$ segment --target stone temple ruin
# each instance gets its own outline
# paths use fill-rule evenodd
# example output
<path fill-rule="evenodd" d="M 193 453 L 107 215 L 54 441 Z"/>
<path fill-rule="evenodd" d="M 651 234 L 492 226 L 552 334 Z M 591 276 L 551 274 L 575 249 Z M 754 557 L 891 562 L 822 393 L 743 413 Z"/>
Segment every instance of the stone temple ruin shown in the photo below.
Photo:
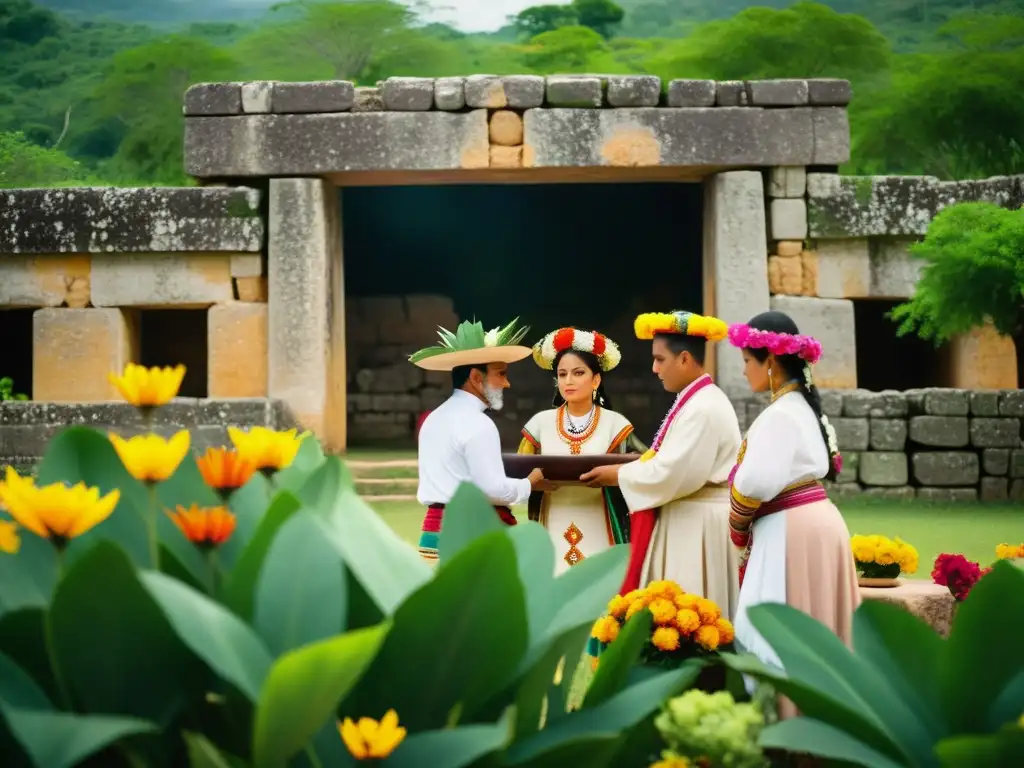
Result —
<path fill-rule="evenodd" d="M 550 185 L 659 185 L 658 189 L 693 191 L 700 230 L 678 234 L 692 249 L 702 306 L 687 306 L 736 323 L 773 306 L 789 313 L 827 349 L 816 373 L 848 462 L 838 489 L 902 497 L 1024 499 L 1023 402 L 1012 343 L 985 329 L 956 340 L 944 350 L 898 338 L 885 312 L 913 292 L 918 268 L 907 253 L 939 209 L 958 201 L 983 200 L 1014 208 L 1024 204 L 1024 176 L 946 183 L 925 177 L 847 177 L 837 171 L 850 158 L 849 83 L 841 80 L 670 81 L 647 76 L 476 76 L 442 79 L 392 78 L 369 89 L 346 82 L 202 84 L 185 93 L 185 165 L 201 186 L 190 188 L 9 190 L 0 192 L 0 314 L 6 343 L 1 376 L 11 376 L 33 401 L 0 405 L 0 461 L 31 463 L 56 429 L 73 422 L 133 428 L 105 375 L 129 361 L 190 366 L 180 402 L 168 411 L 169 422 L 195 428 L 197 443 L 222 441 L 224 423 L 307 426 L 333 450 L 371 439 L 411 443 L 416 415 L 447 396 L 447 382 L 405 364 L 404 356 L 459 320 L 451 295 L 441 291 L 346 291 L 346 283 L 375 253 L 345 253 L 346 236 L 364 217 L 346 218 L 348 195 L 368 188 L 502 185 L 515 191 Z M 605 317 L 601 328 L 620 341 L 633 365 L 613 388 L 640 431 L 653 431 L 662 412 L 643 345 L 627 347 L 632 310 L 668 309 L 678 303 L 631 286 L 629 300 Z M 520 425 L 545 402 L 551 383 L 524 365 L 523 382 L 498 422 L 511 449 Z M 710 366 L 747 424 L 762 406 L 749 398 L 737 351 L 722 344 Z M 494 321 L 533 311 L 527 283 L 506 307 L 494 308 Z M 527 225 L 495 214 L 496 228 Z M 623 277 L 638 269 L 629 258 L 620 261 Z M 462 313 L 487 312 L 487 307 L 459 306 Z"/>

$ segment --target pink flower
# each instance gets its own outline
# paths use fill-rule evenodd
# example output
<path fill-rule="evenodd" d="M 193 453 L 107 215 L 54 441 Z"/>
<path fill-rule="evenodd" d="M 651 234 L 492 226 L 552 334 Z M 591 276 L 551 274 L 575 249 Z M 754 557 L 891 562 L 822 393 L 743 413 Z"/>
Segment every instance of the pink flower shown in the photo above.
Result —
<path fill-rule="evenodd" d="M 821 358 L 823 350 L 820 342 L 810 336 L 771 332 L 751 328 L 745 324 L 738 324 L 730 327 L 728 333 L 730 342 L 738 348 L 751 348 L 766 349 L 776 356 L 789 355 L 796 355 L 810 364 L 814 364 Z"/>
<path fill-rule="evenodd" d="M 964 600 L 978 581 L 992 569 L 982 570 L 978 564 L 968 560 L 961 554 L 952 554 L 944 553 L 937 557 L 932 573 L 933 582 L 941 586 L 946 586 L 958 602 Z"/>
<path fill-rule="evenodd" d="M 842 454 L 836 453 L 833 457 L 832 461 L 835 473 L 838 475 L 842 472 L 843 464 Z"/>

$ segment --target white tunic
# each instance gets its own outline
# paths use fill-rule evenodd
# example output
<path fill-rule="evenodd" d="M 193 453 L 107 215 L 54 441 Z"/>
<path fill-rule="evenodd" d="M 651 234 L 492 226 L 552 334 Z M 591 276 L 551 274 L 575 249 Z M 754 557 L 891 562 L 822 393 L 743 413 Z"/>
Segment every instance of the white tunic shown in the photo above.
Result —
<path fill-rule="evenodd" d="M 528 479 L 512 479 L 505 476 L 498 428 L 485 412 L 486 406 L 480 399 L 462 390 L 456 390 L 449 399 L 431 413 L 422 424 L 418 440 L 418 462 L 419 484 L 417 498 L 421 504 L 447 504 L 461 483 L 468 482 L 476 486 L 496 505 L 512 506 L 526 503 L 532 487 Z"/>
<path fill-rule="evenodd" d="M 738 493 L 748 498 L 763 502 L 772 500 L 786 488 L 795 483 L 824 478 L 828 472 L 830 460 L 818 419 L 801 393 L 791 391 L 769 405 L 757 418 L 748 431 L 744 456 L 733 480 L 733 486 Z M 787 510 L 762 517 L 753 523 L 753 544 L 747 565 L 735 623 L 736 639 L 745 649 L 765 662 L 781 666 L 777 655 L 754 628 L 747 617 L 747 608 L 764 603 L 787 603 Z"/>
<path fill-rule="evenodd" d="M 641 577 L 641 586 L 653 580 L 668 579 L 677 582 L 685 591 L 703 596 L 716 602 L 724 614 L 731 617 L 737 601 L 739 559 L 729 537 L 729 499 L 726 484 L 738 452 L 741 439 L 735 410 L 725 394 L 713 384 L 696 392 L 682 408 L 668 428 L 658 451 L 651 460 L 624 465 L 619 472 L 619 486 L 631 512 L 661 507 Z"/>
<path fill-rule="evenodd" d="M 556 573 L 560 574 L 579 561 L 603 551 L 613 544 L 602 490 L 579 485 L 564 485 L 554 492 L 545 493 L 539 521 L 548 531 L 556 550 Z M 572 455 L 570 442 L 561 435 L 558 427 L 559 409 L 550 409 L 534 415 L 524 427 L 524 442 L 519 451 L 555 455 Z M 618 412 L 596 407 L 594 432 L 579 445 L 580 454 L 590 455 L 615 452 L 634 430 L 631 423 Z"/>

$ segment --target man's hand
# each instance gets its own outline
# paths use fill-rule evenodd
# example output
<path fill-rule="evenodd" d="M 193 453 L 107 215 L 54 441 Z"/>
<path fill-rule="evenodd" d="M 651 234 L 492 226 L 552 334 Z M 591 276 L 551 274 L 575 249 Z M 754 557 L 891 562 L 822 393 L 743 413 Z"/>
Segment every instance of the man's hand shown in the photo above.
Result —
<path fill-rule="evenodd" d="M 580 480 L 591 487 L 614 486 L 618 485 L 618 476 L 621 465 L 605 465 L 596 467 L 592 470 L 580 476 Z"/>
<path fill-rule="evenodd" d="M 544 481 L 543 471 L 539 468 L 535 468 L 530 473 L 527 478 L 530 482 L 532 490 L 544 490 L 538 488 L 538 485 Z"/>
<path fill-rule="evenodd" d="M 546 479 L 542 479 L 537 484 L 533 485 L 533 491 L 553 492 L 559 489 L 560 485 Z"/>

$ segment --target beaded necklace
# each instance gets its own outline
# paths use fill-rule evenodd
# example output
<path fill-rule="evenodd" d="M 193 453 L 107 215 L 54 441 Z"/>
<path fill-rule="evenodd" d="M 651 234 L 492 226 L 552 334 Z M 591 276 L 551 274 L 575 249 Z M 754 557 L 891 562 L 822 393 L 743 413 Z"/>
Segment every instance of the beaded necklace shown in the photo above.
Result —
<path fill-rule="evenodd" d="M 571 423 L 565 404 L 558 407 L 556 415 L 557 432 L 560 439 L 568 444 L 571 455 L 581 455 L 583 444 L 593 436 L 599 423 L 601 408 L 596 406 L 592 409 L 589 421 L 582 428 L 577 428 Z"/>

